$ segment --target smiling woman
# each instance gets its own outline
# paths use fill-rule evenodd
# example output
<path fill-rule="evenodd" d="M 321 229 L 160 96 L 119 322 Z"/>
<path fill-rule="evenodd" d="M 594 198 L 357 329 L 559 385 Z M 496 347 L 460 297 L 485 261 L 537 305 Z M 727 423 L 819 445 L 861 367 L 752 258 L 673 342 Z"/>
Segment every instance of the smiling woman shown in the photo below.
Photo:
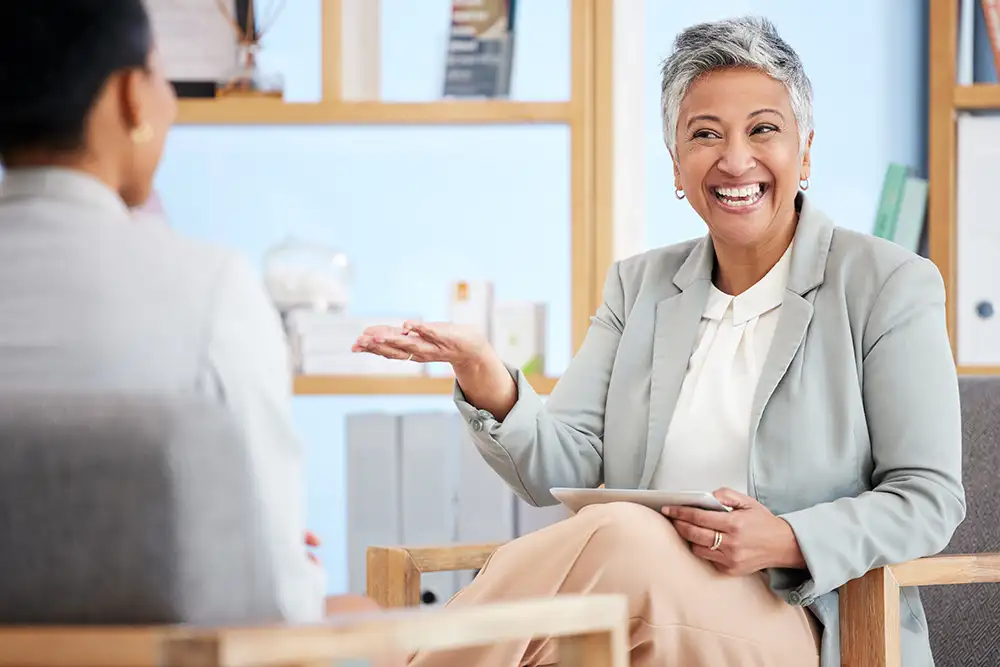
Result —
<path fill-rule="evenodd" d="M 933 264 L 889 242 L 836 227 L 807 197 L 812 137 L 812 88 L 798 56 L 766 19 L 741 18 L 692 26 L 679 36 L 661 74 L 665 144 L 674 161 L 675 188 L 707 224 L 707 236 L 618 261 L 608 271 L 603 298 L 587 337 L 545 404 L 515 368 L 506 367 L 482 337 L 450 324 L 414 324 L 406 330 L 378 327 L 361 336 L 355 350 L 395 358 L 451 362 L 456 376 L 455 401 L 482 456 L 527 503 L 554 505 L 553 487 L 711 491 L 731 512 L 672 507 L 659 512 L 624 502 L 585 508 L 572 518 L 501 547 L 471 585 L 449 603 L 454 606 L 561 593 L 623 593 L 631 602 L 633 666 L 840 665 L 837 588 L 871 569 L 933 554 L 945 547 L 966 512 L 961 476 L 961 431 L 957 377 L 945 324 L 943 280 Z M 488 666 L 552 664 L 553 646 L 543 641 L 496 650 L 417 656 L 418 667 L 474 664 Z M 916 589 L 904 589 L 908 612 L 901 619 L 903 665 L 931 664 L 926 621 Z"/>
<path fill-rule="evenodd" d="M 722 269 L 716 279 L 721 289 L 736 295 L 754 285 L 778 260 L 792 241 L 796 222 L 795 193 L 808 188 L 810 150 L 813 134 L 811 85 L 795 53 L 768 24 L 749 21 L 737 25 L 709 24 L 701 31 L 688 31 L 677 40 L 677 53 L 687 56 L 668 59 L 663 69 L 662 107 L 665 142 L 674 160 L 675 187 L 679 197 L 685 197 L 708 226 Z M 752 43 L 756 33 L 767 35 L 770 51 Z M 719 49 L 719 43 L 737 44 L 744 40 L 750 45 L 745 54 L 733 46 Z M 736 30 L 726 35 L 716 31 Z"/>

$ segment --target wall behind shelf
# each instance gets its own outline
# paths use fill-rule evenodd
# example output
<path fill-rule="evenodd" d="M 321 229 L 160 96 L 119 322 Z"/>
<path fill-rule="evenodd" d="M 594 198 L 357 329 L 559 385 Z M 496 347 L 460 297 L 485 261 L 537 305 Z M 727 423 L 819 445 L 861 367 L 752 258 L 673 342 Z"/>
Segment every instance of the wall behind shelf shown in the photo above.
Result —
<path fill-rule="evenodd" d="M 235 248 L 259 264 L 267 248 L 289 234 L 333 245 L 348 252 L 357 268 L 353 310 L 373 314 L 415 314 L 434 319 L 446 317 L 448 281 L 459 278 L 493 278 L 500 298 L 542 300 L 549 303 L 549 371 L 557 374 L 567 365 L 570 350 L 569 133 L 566 127 L 181 127 L 173 129 L 157 182 L 172 225 L 184 233 Z M 307 451 L 309 525 L 325 540 L 319 554 L 329 574 L 329 593 L 346 591 L 344 417 L 353 411 L 453 410 L 450 397 L 296 397 L 293 415 Z M 418 9 L 408 0 L 383 0 L 383 99 L 395 101 L 434 100 L 440 89 L 450 0 L 421 1 Z M 518 18 L 518 52 L 512 96 L 520 100 L 563 100 L 569 95 L 569 2 L 524 3 Z M 286 5 L 286 12 L 268 38 L 264 65 L 287 71 L 288 100 L 319 100 L 320 78 L 319 0 L 297 0 Z"/>
<path fill-rule="evenodd" d="M 429 101 L 438 99 L 442 87 L 443 67 L 450 17 L 451 0 L 380 0 L 383 38 L 380 53 L 382 68 L 382 100 L 387 101 Z M 518 2 L 516 18 L 517 44 L 511 98 L 522 101 L 564 101 L 570 97 L 569 57 L 570 39 L 569 0 L 546 0 L 542 2 Z M 316 102 L 321 99 L 320 34 L 319 14 L 322 0 L 296 0 L 286 4 L 280 19 L 265 38 L 262 62 L 264 67 L 286 72 L 286 99 L 298 102 Z"/>
<path fill-rule="evenodd" d="M 668 53 L 675 33 L 693 23 L 751 13 L 765 16 L 775 23 L 780 33 L 800 55 L 813 84 L 815 136 L 812 153 L 813 166 L 809 194 L 840 226 L 871 233 L 885 169 L 890 160 L 910 164 L 926 175 L 927 35 L 927 3 L 908 0 L 844 0 L 834 3 L 816 3 L 807 13 L 796 0 L 720 0 L 710 3 L 668 3 L 646 0 L 646 103 L 647 245 L 652 248 L 705 234 L 705 226 L 686 202 L 674 198 L 672 163 L 663 144 L 659 111 L 659 64 Z"/>

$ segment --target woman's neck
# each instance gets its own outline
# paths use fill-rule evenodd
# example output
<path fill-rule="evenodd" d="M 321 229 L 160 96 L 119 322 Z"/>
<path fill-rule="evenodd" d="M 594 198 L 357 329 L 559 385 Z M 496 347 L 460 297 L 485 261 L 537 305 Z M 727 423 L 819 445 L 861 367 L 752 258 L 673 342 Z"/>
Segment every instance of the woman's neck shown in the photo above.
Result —
<path fill-rule="evenodd" d="M 727 294 L 734 296 L 743 293 L 763 278 L 781 258 L 791 243 L 795 232 L 797 217 L 792 224 L 786 226 L 778 233 L 754 246 L 729 246 L 724 243 L 714 242 L 716 263 L 713 280 L 717 288 Z"/>

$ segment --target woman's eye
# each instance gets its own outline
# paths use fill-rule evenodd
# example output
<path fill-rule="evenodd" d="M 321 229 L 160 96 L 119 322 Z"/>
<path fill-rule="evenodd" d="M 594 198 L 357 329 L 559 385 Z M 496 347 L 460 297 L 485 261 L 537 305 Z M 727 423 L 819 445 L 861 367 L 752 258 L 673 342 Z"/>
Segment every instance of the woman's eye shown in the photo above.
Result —
<path fill-rule="evenodd" d="M 764 134 L 769 134 L 777 131 L 776 127 L 772 125 L 761 125 L 754 128 L 751 134 L 761 135 Z"/>
<path fill-rule="evenodd" d="M 713 138 L 718 138 L 718 134 L 713 131 L 709 130 L 697 130 L 693 135 L 693 137 L 698 139 Z"/>

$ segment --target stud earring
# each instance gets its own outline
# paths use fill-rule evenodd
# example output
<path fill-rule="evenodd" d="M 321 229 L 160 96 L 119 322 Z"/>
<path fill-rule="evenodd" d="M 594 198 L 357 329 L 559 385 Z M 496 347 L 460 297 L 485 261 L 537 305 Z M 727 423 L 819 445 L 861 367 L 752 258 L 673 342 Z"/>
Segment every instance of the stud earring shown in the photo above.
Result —
<path fill-rule="evenodd" d="M 809 180 L 810 179 L 806 178 L 804 179 L 800 179 L 800 189 L 804 191 L 808 190 L 810 183 L 809 185 Z"/>
<path fill-rule="evenodd" d="M 680 200 L 684 199 L 686 195 L 685 194 L 683 190 L 679 188 L 675 189 L 675 197 L 679 200 Z"/>
<path fill-rule="evenodd" d="M 154 132 L 152 126 L 148 123 L 144 122 L 139 126 L 131 131 L 130 137 L 134 144 L 141 144 L 148 143 L 153 137 Z"/>

